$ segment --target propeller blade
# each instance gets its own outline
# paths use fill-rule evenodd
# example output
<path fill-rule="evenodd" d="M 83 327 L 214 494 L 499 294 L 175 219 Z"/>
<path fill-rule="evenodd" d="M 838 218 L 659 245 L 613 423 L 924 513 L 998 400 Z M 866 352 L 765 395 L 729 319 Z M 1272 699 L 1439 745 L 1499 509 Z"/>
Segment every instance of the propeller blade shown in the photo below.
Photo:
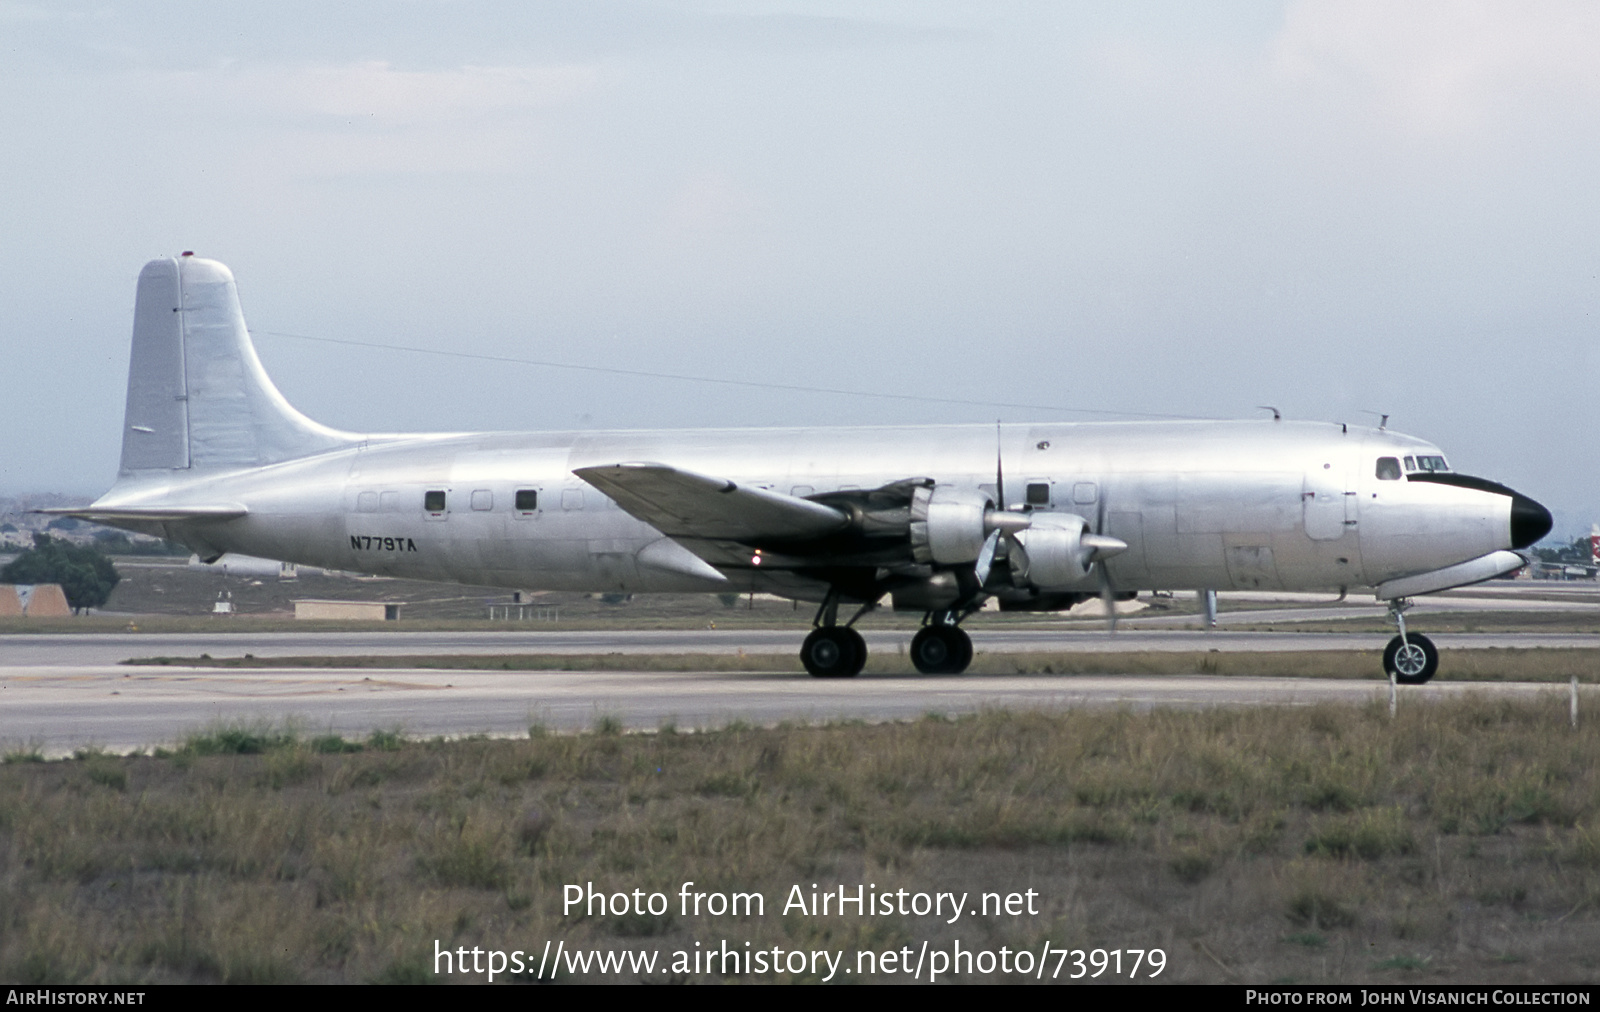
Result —
<path fill-rule="evenodd" d="M 1002 511 L 1006 510 L 1008 506 L 1004 492 L 1003 477 L 1001 423 L 997 418 L 996 428 L 997 440 L 996 467 L 996 496 L 998 509 Z"/>
<path fill-rule="evenodd" d="M 1126 543 L 1102 533 L 1106 525 L 1106 497 L 1102 487 L 1097 506 L 1094 533 L 1085 535 L 1081 542 L 1094 549 L 1094 565 L 1098 572 L 1102 599 L 1107 615 L 1108 633 L 1115 634 L 1117 619 L 1115 605 L 1115 593 L 1105 559 L 1127 548 Z"/>
<path fill-rule="evenodd" d="M 1101 598 L 1105 608 L 1108 624 L 1108 632 L 1112 634 L 1116 633 L 1117 619 L 1115 593 L 1108 572 L 1104 563 L 1100 562 L 1095 564 L 1099 574 Z"/>
<path fill-rule="evenodd" d="M 1028 557 L 1024 547 L 1015 537 L 1007 535 L 1005 541 L 1007 560 L 1013 585 L 1020 588 L 1026 585 L 1028 578 L 1030 566 Z"/>
<path fill-rule="evenodd" d="M 975 574 L 979 587 L 985 585 L 989 576 L 996 553 L 1001 535 L 999 530 L 994 530 L 988 537 L 981 548 L 975 567 Z"/>

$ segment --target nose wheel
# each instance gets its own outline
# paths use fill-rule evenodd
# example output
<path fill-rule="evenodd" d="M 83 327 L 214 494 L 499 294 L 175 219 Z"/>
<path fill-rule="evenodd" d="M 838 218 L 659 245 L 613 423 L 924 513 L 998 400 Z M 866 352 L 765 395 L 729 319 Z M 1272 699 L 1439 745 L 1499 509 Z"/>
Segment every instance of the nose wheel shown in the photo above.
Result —
<path fill-rule="evenodd" d="M 1389 603 L 1390 616 L 1400 631 L 1388 644 L 1384 653 L 1383 664 L 1386 675 L 1393 676 L 1397 684 L 1418 685 L 1428 682 L 1437 672 L 1439 661 L 1439 651 L 1429 638 L 1421 634 L 1407 634 L 1403 613 L 1411 602 L 1397 598 Z"/>
<path fill-rule="evenodd" d="M 1384 669 L 1386 674 L 1392 674 L 1398 684 L 1419 685 L 1428 682 L 1437 671 L 1439 659 L 1438 649 L 1426 636 L 1414 633 L 1404 637 L 1396 636 L 1387 645 L 1384 655 Z"/>

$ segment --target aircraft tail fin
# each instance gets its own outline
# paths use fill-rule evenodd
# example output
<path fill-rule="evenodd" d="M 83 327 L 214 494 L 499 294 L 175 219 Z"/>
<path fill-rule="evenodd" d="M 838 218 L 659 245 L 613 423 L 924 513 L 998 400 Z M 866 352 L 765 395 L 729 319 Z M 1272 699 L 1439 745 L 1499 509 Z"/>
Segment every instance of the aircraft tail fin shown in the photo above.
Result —
<path fill-rule="evenodd" d="M 153 260 L 142 269 L 138 283 L 120 471 L 126 477 L 140 472 L 262 466 L 352 444 L 362 438 L 321 426 L 293 408 L 271 382 L 258 359 L 245 325 L 232 273 L 223 264 L 185 254 L 182 258 Z"/>

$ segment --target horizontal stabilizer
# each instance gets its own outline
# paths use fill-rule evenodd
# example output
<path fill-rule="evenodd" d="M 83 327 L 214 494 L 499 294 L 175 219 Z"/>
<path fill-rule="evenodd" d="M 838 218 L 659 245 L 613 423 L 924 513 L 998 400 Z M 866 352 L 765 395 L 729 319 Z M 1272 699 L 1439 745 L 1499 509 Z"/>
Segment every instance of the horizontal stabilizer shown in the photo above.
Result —
<path fill-rule="evenodd" d="M 707 540 L 729 540 L 747 544 L 817 538 L 836 532 L 848 525 L 848 517 L 837 509 L 812 501 L 685 471 L 661 463 L 621 463 L 613 465 L 579 468 L 573 472 L 619 504 L 627 512 L 671 537 Z"/>
<path fill-rule="evenodd" d="M 32 510 L 31 513 L 65 516 L 97 523 L 116 525 L 123 522 L 154 522 L 221 521 L 233 519 L 247 515 L 248 509 L 239 503 L 193 506 L 149 506 L 52 508 Z"/>
<path fill-rule="evenodd" d="M 1500 550 L 1450 567 L 1385 582 L 1378 586 L 1376 595 L 1379 600 L 1388 600 L 1435 592 L 1482 582 L 1515 571 L 1527 564 L 1527 560 L 1515 552 Z"/>

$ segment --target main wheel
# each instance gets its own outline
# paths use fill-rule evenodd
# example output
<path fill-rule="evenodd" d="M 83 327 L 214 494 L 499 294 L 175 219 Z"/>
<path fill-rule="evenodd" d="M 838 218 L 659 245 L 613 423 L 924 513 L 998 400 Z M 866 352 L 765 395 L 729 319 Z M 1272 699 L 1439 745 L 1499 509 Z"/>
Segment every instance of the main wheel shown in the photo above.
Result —
<path fill-rule="evenodd" d="M 800 654 L 802 662 L 809 674 L 815 677 L 854 677 L 862 669 L 866 656 L 866 648 L 861 635 L 852 629 L 837 626 L 816 628 L 804 641 Z"/>
<path fill-rule="evenodd" d="M 971 662 L 973 652 L 970 639 L 964 631 L 957 627 L 948 625 L 929 625 L 920 630 L 912 640 L 910 651 L 912 662 L 919 672 L 930 674 L 955 674 L 964 671 Z"/>
<path fill-rule="evenodd" d="M 853 677 L 858 675 L 864 667 L 868 654 L 867 646 L 861 634 L 853 628 L 847 627 L 838 627 L 838 632 L 850 641 L 854 657 L 853 664 L 844 677 Z"/>
<path fill-rule="evenodd" d="M 1408 634 L 1404 641 L 1397 635 L 1387 645 L 1384 655 L 1384 669 L 1386 674 L 1393 674 L 1398 684 L 1419 685 L 1428 682 L 1437 671 L 1439 657 L 1437 648 L 1426 636 L 1419 634 Z"/>

